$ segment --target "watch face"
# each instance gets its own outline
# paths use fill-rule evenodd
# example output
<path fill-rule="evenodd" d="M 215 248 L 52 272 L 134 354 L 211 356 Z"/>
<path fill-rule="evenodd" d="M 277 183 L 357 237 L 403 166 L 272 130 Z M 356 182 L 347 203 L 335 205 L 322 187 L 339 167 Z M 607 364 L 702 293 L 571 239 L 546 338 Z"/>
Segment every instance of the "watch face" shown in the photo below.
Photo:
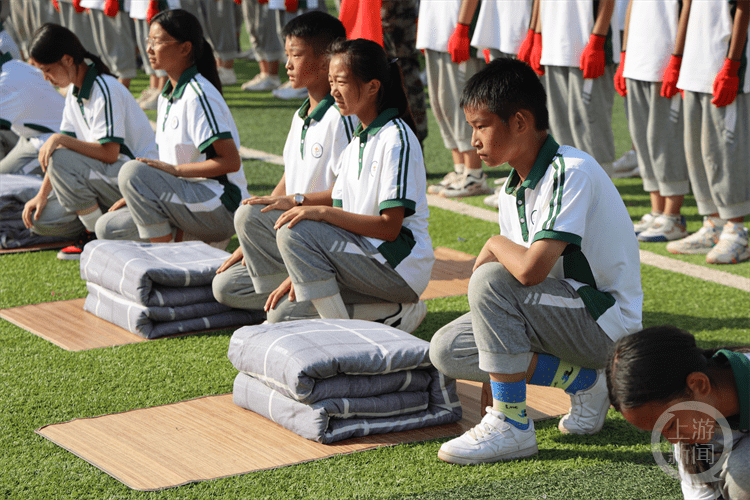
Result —
<path fill-rule="evenodd" d="M 304 200 L 304 195 L 300 194 L 296 194 L 294 197 L 294 200 L 297 205 L 301 205 Z"/>

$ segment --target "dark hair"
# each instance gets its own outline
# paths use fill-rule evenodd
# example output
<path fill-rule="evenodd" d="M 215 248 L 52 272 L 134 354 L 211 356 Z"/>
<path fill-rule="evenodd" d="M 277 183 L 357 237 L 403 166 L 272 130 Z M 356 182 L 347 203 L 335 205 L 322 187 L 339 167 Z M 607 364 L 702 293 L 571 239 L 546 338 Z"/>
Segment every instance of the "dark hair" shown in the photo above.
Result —
<path fill-rule="evenodd" d="M 315 54 L 317 56 L 326 52 L 336 39 L 346 39 L 346 31 L 344 26 L 339 19 L 324 12 L 320 11 L 312 11 L 300 15 L 289 21 L 282 29 L 282 36 L 284 39 L 291 37 L 299 38 L 312 47 Z"/>
<path fill-rule="evenodd" d="M 97 56 L 86 50 L 74 33 L 62 26 L 51 23 L 45 23 L 36 30 L 29 44 L 28 52 L 30 57 L 41 64 L 54 64 L 58 62 L 66 55 L 70 55 L 76 65 L 83 63 L 85 58 L 91 60 L 99 74 L 113 75 L 108 66 Z"/>
<path fill-rule="evenodd" d="M 510 117 L 520 110 L 528 110 L 534 118 L 536 130 L 546 130 L 549 126 L 549 116 L 546 104 L 546 93 L 541 82 L 530 66 L 523 62 L 515 59 L 500 58 L 494 60 L 484 68 L 472 76 L 463 88 L 459 103 L 462 108 L 469 108 L 478 109 L 485 108 L 490 112 L 499 116 L 503 123 L 507 124 Z"/>
<path fill-rule="evenodd" d="M 377 110 L 378 114 L 390 108 L 397 108 L 398 116 L 416 133 L 416 126 L 412 116 L 404 87 L 400 68 L 395 60 L 389 62 L 384 50 L 378 43 L 361 38 L 352 40 L 338 40 L 333 43 L 329 51 L 331 55 L 343 55 L 345 62 L 356 79 L 366 83 L 376 79 L 381 83 L 377 98 Z"/>
<path fill-rule="evenodd" d="M 183 9 L 163 10 L 153 17 L 151 23 L 157 23 L 171 36 L 179 42 L 190 42 L 192 45 L 191 60 L 197 67 L 198 72 L 206 78 L 223 95 L 222 88 L 217 69 L 212 47 L 204 37 L 200 23 L 194 15 Z"/>

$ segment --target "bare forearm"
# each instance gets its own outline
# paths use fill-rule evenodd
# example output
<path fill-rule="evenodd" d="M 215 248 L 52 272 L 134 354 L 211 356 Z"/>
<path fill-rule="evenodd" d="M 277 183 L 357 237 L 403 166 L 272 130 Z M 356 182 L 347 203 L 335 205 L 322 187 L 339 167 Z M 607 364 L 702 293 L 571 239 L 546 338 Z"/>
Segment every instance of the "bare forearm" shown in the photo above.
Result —
<path fill-rule="evenodd" d="M 729 50 L 727 54 L 727 58 L 739 62 L 742 58 L 742 53 L 746 43 L 748 28 L 750 21 L 750 0 L 738 0 L 734 20 L 731 40 Z"/>
<path fill-rule="evenodd" d="M 684 0 L 678 26 L 677 37 L 675 42 L 675 46 L 673 54 L 678 56 L 682 56 L 684 48 L 691 4 L 691 0 Z"/>
<path fill-rule="evenodd" d="M 393 220 L 385 215 L 372 216 L 357 214 L 332 207 L 325 207 L 325 211 L 324 221 L 358 235 L 375 238 L 387 241 L 393 241 L 398 235 L 401 229 L 401 222 L 395 225 Z"/>
<path fill-rule="evenodd" d="M 478 5 L 479 0 L 462 0 L 461 6 L 459 12 L 458 23 L 468 25 L 470 25 L 472 21 Z"/>
<path fill-rule="evenodd" d="M 114 142 L 100 143 L 85 142 L 71 136 L 61 134 L 59 138 L 59 145 L 88 157 L 110 164 L 116 162 L 119 157 L 120 149 L 120 145 Z"/>
<path fill-rule="evenodd" d="M 612 17 L 614 10 L 615 4 L 614 0 L 600 0 L 599 7 L 596 20 L 591 33 L 601 36 L 607 36 L 609 30 Z"/>

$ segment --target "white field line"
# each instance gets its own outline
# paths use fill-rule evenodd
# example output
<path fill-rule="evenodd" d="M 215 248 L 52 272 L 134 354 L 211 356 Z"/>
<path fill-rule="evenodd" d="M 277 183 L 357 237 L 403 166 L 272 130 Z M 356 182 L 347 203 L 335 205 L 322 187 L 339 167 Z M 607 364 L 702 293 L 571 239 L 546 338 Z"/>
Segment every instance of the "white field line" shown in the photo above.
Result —
<path fill-rule="evenodd" d="M 640 249 L 640 259 L 641 263 L 669 271 L 679 273 L 704 280 L 735 288 L 750 293 L 750 279 L 723 271 L 681 261 Z M 427 195 L 429 205 L 483 220 L 497 223 L 498 215 L 496 211 L 481 208 L 447 199 L 437 195 Z"/>

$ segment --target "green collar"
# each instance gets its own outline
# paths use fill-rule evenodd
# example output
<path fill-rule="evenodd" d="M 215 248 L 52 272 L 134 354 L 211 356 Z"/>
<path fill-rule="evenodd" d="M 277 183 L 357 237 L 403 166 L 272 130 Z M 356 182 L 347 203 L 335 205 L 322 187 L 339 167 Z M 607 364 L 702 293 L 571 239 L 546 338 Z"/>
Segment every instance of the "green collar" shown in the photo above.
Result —
<path fill-rule="evenodd" d="M 313 120 L 320 122 L 330 107 L 335 103 L 335 99 L 328 93 L 318 104 L 314 110 L 307 115 L 311 105 L 309 97 L 304 101 L 298 112 L 298 116 L 305 121 L 309 120 Z"/>
<path fill-rule="evenodd" d="M 197 67 L 194 65 L 184 71 L 179 79 L 176 87 L 173 92 L 171 81 L 168 80 L 161 94 L 164 98 L 173 100 L 181 98 L 188 83 L 198 72 Z"/>
<path fill-rule="evenodd" d="M 0 50 L 0 69 L 1 69 L 4 63 L 9 61 L 13 59 L 10 53 L 4 53 Z"/>
<path fill-rule="evenodd" d="M 85 76 L 81 88 L 74 87 L 73 91 L 73 95 L 80 101 L 83 99 L 89 99 L 91 94 L 92 88 L 96 77 L 100 75 L 93 64 L 88 64 L 88 69 Z"/>
<path fill-rule="evenodd" d="M 552 162 L 560 146 L 549 133 L 542 147 L 541 147 L 531 171 L 521 186 L 525 188 L 529 188 L 533 190 L 545 174 L 549 166 Z M 506 189 L 506 194 L 512 195 L 515 191 L 518 185 L 520 178 L 519 174 L 513 169 L 510 174 Z"/>
<path fill-rule="evenodd" d="M 359 136 L 367 134 L 370 135 L 376 135 L 384 125 L 398 116 L 398 110 L 395 108 L 388 108 L 379 115 L 364 130 L 361 121 L 360 123 L 355 131 L 355 135 Z"/>
<path fill-rule="evenodd" d="M 730 422 L 730 427 L 739 429 L 744 432 L 750 431 L 750 383 L 750 359 L 743 353 L 722 349 L 717 352 L 714 357 L 721 356 L 725 357 L 729 362 L 734 376 L 738 394 L 740 410 L 739 417 L 739 421 L 736 427 Z"/>

